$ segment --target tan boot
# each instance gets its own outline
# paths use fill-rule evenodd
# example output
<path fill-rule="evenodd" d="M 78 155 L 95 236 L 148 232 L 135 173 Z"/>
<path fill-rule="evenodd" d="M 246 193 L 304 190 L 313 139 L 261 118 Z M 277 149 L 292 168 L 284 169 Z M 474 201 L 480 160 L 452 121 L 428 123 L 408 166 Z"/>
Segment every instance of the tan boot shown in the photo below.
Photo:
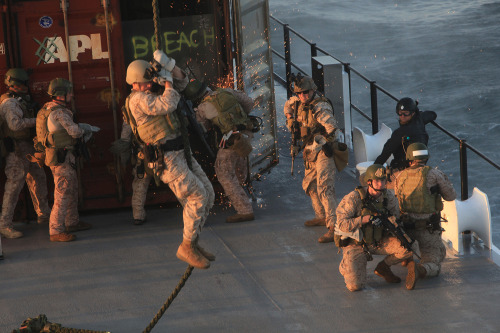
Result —
<path fill-rule="evenodd" d="M 19 231 L 18 231 L 11 227 L 6 227 L 8 228 L 0 228 L 0 233 L 4 238 L 8 238 L 12 239 L 19 238 L 23 236 L 23 233 Z"/>
<path fill-rule="evenodd" d="M 394 275 L 389 266 L 382 260 L 376 267 L 374 273 L 379 276 L 385 279 L 386 282 L 391 283 L 399 283 L 402 281 L 401 280 L 398 276 Z"/>
<path fill-rule="evenodd" d="M 237 214 L 230 216 L 226 218 L 226 223 L 233 223 L 249 221 L 256 219 L 253 213 L 248 213 L 250 214 Z"/>
<path fill-rule="evenodd" d="M 424 266 L 420 264 L 416 264 L 416 267 L 418 274 L 419 279 L 424 279 L 426 277 L 427 273 L 427 272 Z"/>
<path fill-rule="evenodd" d="M 53 242 L 68 242 L 73 241 L 77 238 L 76 237 L 75 235 L 63 232 L 58 234 L 50 235 L 50 241 Z"/>
<path fill-rule="evenodd" d="M 417 281 L 420 277 L 419 270 L 417 267 L 417 265 L 414 261 L 410 261 L 407 265 L 408 271 L 406 279 L 406 289 L 410 290 L 414 290 Z M 425 270 L 426 269 L 422 267 L 422 269 L 424 269 Z"/>
<path fill-rule="evenodd" d="M 304 223 L 304 225 L 309 227 L 314 226 L 325 226 L 326 224 L 326 220 L 323 218 L 316 218 L 308 220 Z"/>
<path fill-rule="evenodd" d="M 216 257 L 215 255 L 209 252 L 199 245 L 199 236 L 197 236 L 195 240 L 196 249 L 206 258 L 210 261 L 215 261 Z"/>
<path fill-rule="evenodd" d="M 317 242 L 321 243 L 325 243 L 334 242 L 334 228 L 332 227 L 330 228 L 329 228 L 327 232 L 317 240 L 319 241 Z"/>
<path fill-rule="evenodd" d="M 92 228 L 92 225 L 88 223 L 81 221 L 80 220 L 77 224 L 70 226 L 66 226 L 66 231 L 69 232 L 74 232 L 87 230 Z"/>
<path fill-rule="evenodd" d="M 210 263 L 208 259 L 203 256 L 197 249 L 193 241 L 184 240 L 179 247 L 176 256 L 181 260 L 186 262 L 190 265 L 194 267 L 202 269 L 206 269 L 210 267 Z"/>

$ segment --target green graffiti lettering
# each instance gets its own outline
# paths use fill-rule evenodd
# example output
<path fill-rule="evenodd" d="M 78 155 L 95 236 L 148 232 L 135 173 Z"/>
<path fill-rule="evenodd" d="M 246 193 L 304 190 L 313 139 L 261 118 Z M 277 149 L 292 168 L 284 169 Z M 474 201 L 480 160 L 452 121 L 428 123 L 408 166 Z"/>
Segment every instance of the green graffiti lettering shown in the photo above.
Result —
<path fill-rule="evenodd" d="M 191 46 L 197 48 L 199 44 L 195 42 L 195 38 L 194 40 L 193 35 L 194 35 L 199 31 L 195 29 L 196 30 L 192 30 L 190 34 L 190 40 Z"/>
<path fill-rule="evenodd" d="M 209 33 L 208 34 L 206 30 L 204 30 L 204 44 L 206 47 L 207 43 L 208 45 L 207 40 L 209 40 L 210 38 L 212 45 L 215 41 L 215 34 L 214 29 L 212 26 Z"/>
<path fill-rule="evenodd" d="M 181 46 L 179 44 L 177 48 L 171 48 L 168 46 L 177 42 L 177 40 L 173 40 L 169 39 L 169 36 L 172 35 L 176 36 L 178 34 L 175 32 L 165 32 L 164 34 L 165 46 L 165 50 L 164 50 L 167 55 L 174 52 L 179 51 L 181 50 Z"/>
<path fill-rule="evenodd" d="M 148 39 L 142 36 L 135 36 L 133 37 L 132 38 L 132 42 L 134 49 L 134 59 L 137 59 L 146 56 L 148 53 Z"/>
<path fill-rule="evenodd" d="M 180 36 L 178 41 L 179 45 L 179 50 L 183 49 L 182 48 L 182 44 L 184 43 L 187 44 L 188 47 L 192 46 L 191 45 L 185 33 L 184 32 L 180 32 Z"/>

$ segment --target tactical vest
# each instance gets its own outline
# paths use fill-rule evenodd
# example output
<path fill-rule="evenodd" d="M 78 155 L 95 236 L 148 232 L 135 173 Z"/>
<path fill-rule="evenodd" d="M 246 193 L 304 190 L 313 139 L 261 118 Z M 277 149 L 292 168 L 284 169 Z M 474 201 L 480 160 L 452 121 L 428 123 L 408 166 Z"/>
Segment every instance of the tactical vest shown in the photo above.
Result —
<path fill-rule="evenodd" d="M 14 131 L 10 129 L 6 121 L 2 119 L 0 124 L 3 137 L 9 137 L 13 139 L 20 140 L 31 140 L 33 136 L 29 128 L 25 128 L 18 131 Z M 10 98 L 16 99 L 19 105 L 23 112 L 23 118 L 34 118 L 34 110 L 30 108 L 30 103 L 21 97 L 16 95 L 11 92 L 8 92 L 0 96 L 0 105 L 6 100 Z"/>
<path fill-rule="evenodd" d="M 301 128 L 301 139 L 303 140 L 307 137 L 311 135 L 311 133 L 326 134 L 326 128 L 317 121 L 314 116 L 314 110 L 317 104 L 321 102 L 325 102 L 331 105 L 330 101 L 324 97 L 319 96 L 321 97 L 317 97 L 309 103 L 306 104 L 300 103 L 299 104 L 297 112 L 297 120 L 300 124 Z"/>
<path fill-rule="evenodd" d="M 370 245 L 380 241 L 384 235 L 384 230 L 383 225 L 375 226 L 371 223 L 367 223 L 362 226 L 361 230 L 363 234 L 363 241 L 368 245 Z M 356 189 L 363 203 L 362 209 L 361 216 L 370 215 L 374 215 L 377 213 L 372 211 L 366 207 L 365 201 L 369 199 L 366 188 L 360 186 L 356 188 Z M 386 192 L 384 192 L 381 200 L 377 202 L 373 202 L 377 209 L 382 212 L 386 214 L 388 213 L 387 208 L 387 196 Z"/>
<path fill-rule="evenodd" d="M 398 179 L 401 183 L 397 190 L 397 195 L 400 207 L 401 213 L 430 214 L 437 213 L 439 210 L 436 204 L 438 198 L 438 194 L 431 194 L 427 186 L 427 176 L 430 169 L 428 165 L 423 167 L 411 167 L 404 170 L 398 177 Z"/>
<path fill-rule="evenodd" d="M 221 130 L 222 134 L 226 134 L 238 125 L 244 125 L 248 128 L 252 128 L 253 126 L 247 113 L 245 112 L 235 96 L 229 92 L 221 89 L 217 89 L 215 94 L 210 95 L 204 98 L 202 102 L 209 102 L 216 108 L 218 115 L 210 120 L 213 125 L 218 127 Z"/>
<path fill-rule="evenodd" d="M 161 115 L 155 116 L 149 121 L 142 125 L 138 126 L 130 110 L 129 103 L 130 98 L 137 92 L 132 92 L 126 99 L 124 107 L 122 107 L 122 112 L 125 122 L 131 126 L 135 138 L 139 143 L 153 144 L 170 135 L 178 134 L 180 129 L 180 122 L 176 114 L 172 112 L 166 115 Z"/>
<path fill-rule="evenodd" d="M 64 109 L 65 107 L 61 105 L 57 104 L 51 107 L 47 107 L 47 102 L 42 109 L 38 112 L 36 120 L 36 132 L 37 142 L 35 145 L 38 151 L 44 148 L 71 148 L 75 145 L 76 141 L 65 129 L 59 130 L 55 132 L 50 133 L 48 129 L 48 118 L 52 111 L 59 109 Z"/>

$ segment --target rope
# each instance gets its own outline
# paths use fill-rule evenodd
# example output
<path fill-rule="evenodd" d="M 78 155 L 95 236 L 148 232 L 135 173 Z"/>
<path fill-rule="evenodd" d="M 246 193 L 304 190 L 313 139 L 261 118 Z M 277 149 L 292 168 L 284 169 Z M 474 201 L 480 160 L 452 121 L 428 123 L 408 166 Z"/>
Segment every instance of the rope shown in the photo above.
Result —
<path fill-rule="evenodd" d="M 150 323 L 145 329 L 142 333 L 149 333 L 154 327 L 163 315 L 164 313 L 179 293 L 188 279 L 192 272 L 194 268 L 193 266 L 189 265 L 180 281 L 172 293 L 167 300 L 163 305 L 155 316 Z"/>
<path fill-rule="evenodd" d="M 180 130 L 183 141 L 184 149 L 184 155 L 186 159 L 189 169 L 192 170 L 192 157 L 186 121 L 185 117 L 182 112 L 182 109 L 185 107 L 183 98 L 182 97 L 175 112 L 180 123 Z M 161 31 L 160 24 L 160 13 L 158 0 L 153 0 L 152 3 L 153 11 L 153 15 L 154 33 L 156 41 L 156 49 L 161 51 L 161 39 L 160 35 Z"/>

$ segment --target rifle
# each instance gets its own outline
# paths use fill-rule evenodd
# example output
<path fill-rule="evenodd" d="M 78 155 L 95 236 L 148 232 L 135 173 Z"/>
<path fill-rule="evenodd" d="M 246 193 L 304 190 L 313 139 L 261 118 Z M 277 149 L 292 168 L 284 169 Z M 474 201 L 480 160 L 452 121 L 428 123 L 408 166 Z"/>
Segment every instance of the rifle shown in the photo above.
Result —
<path fill-rule="evenodd" d="M 195 112 L 192 105 L 192 101 L 185 99 L 181 105 L 184 114 L 187 118 L 190 126 L 194 131 L 200 139 L 205 148 L 212 159 L 215 159 L 215 155 L 207 141 L 205 137 L 205 133 L 202 127 L 195 117 Z M 180 97 L 182 101 L 185 97 Z"/>
<path fill-rule="evenodd" d="M 378 214 L 372 217 L 372 223 L 376 226 L 381 225 L 389 232 L 398 239 L 403 247 L 412 252 L 420 259 L 422 258 L 418 254 L 413 251 L 412 246 L 415 241 L 409 237 L 409 236 L 398 223 L 397 221 L 393 223 L 388 217 L 388 215 L 381 212 L 375 205 L 371 200 L 366 200 L 365 204 L 368 209 Z"/>
<path fill-rule="evenodd" d="M 296 154 L 294 151 L 294 147 L 298 146 L 298 141 L 300 137 L 300 128 L 299 124 L 297 120 L 298 114 L 299 101 L 296 101 L 294 107 L 294 111 L 293 122 L 291 128 L 292 139 L 291 150 L 292 163 L 291 166 L 291 175 L 293 175 L 294 171 L 294 162 Z"/>

